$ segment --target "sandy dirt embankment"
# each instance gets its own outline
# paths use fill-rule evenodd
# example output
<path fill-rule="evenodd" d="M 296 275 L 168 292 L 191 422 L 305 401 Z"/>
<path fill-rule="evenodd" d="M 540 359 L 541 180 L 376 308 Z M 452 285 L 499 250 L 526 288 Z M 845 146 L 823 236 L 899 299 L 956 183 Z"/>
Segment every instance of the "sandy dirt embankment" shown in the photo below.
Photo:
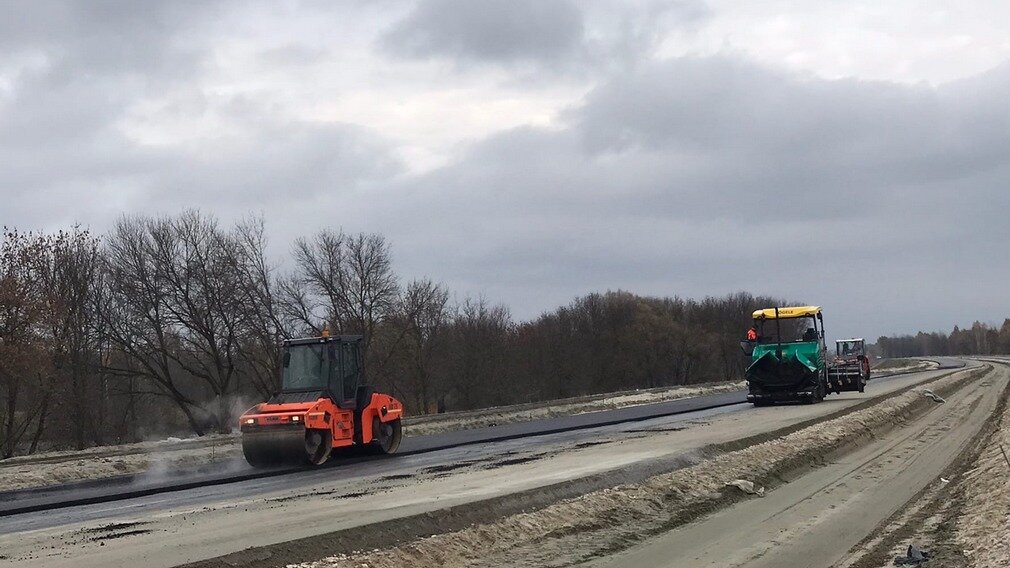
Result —
<path fill-rule="evenodd" d="M 187 439 L 172 438 L 144 443 L 97 447 L 78 452 L 55 452 L 18 457 L 0 461 L 0 491 L 7 491 L 110 478 L 127 475 L 149 473 L 164 475 L 197 469 L 245 468 L 238 435 L 223 434 Z M 470 429 L 649 404 L 672 400 L 745 389 L 743 380 L 687 386 L 637 390 L 469 411 L 405 418 L 405 436 L 425 435 L 451 431 Z"/>
<path fill-rule="evenodd" d="M 916 372 L 936 369 L 940 366 L 937 362 L 926 359 L 899 358 L 887 359 L 878 362 L 871 367 L 872 372 L 877 374 L 904 373 Z"/>
<path fill-rule="evenodd" d="M 999 566 L 1010 566 L 1010 479 L 1010 462 L 1006 459 L 1010 454 L 1010 404 L 1004 408 L 998 425 L 971 468 L 963 473 L 962 495 L 963 505 L 955 525 L 954 539 L 968 560 L 968 566 L 975 568 L 987 568 Z"/>

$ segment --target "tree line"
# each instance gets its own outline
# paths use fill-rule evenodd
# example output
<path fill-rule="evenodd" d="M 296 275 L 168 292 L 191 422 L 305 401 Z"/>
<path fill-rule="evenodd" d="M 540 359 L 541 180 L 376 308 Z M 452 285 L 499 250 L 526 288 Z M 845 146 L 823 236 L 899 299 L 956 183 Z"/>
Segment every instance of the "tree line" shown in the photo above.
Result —
<path fill-rule="evenodd" d="M 128 442 L 175 433 L 229 431 L 242 411 L 279 389 L 280 349 L 283 339 L 319 335 L 325 325 L 335 333 L 363 334 L 364 370 L 369 382 L 403 400 L 411 413 L 469 409 L 636 388 L 687 384 L 740 377 L 744 363 L 737 343 L 753 309 L 783 302 L 744 293 L 701 300 L 643 297 L 623 291 L 590 294 L 529 321 L 515 321 L 507 307 L 480 297 L 456 299 L 444 285 L 429 279 L 402 280 L 394 270 L 391 247 L 382 235 L 323 230 L 293 242 L 287 262 L 273 263 L 266 254 L 266 230 L 261 218 L 249 218 L 229 226 L 197 210 L 173 216 L 127 216 L 100 237 L 80 227 L 49 234 L 5 229 L 0 244 L 0 458 L 46 450 Z"/>
<path fill-rule="evenodd" d="M 909 357 L 934 355 L 943 356 L 1010 354 L 1010 319 L 1005 319 L 1000 327 L 976 321 L 970 328 L 961 329 L 956 325 L 950 333 L 938 332 L 919 332 L 914 335 L 886 336 L 879 337 L 874 348 L 882 357 Z"/>

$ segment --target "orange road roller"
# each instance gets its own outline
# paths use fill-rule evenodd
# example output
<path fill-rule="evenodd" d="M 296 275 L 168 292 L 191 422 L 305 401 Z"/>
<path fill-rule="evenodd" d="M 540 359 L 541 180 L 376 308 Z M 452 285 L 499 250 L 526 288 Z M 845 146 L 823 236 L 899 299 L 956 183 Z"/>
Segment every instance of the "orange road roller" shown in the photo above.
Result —
<path fill-rule="evenodd" d="M 327 461 L 333 449 L 356 446 L 381 454 L 392 454 L 398 449 L 402 436 L 403 403 L 389 395 L 375 392 L 371 387 L 362 384 L 361 335 L 331 335 L 324 329 L 322 337 L 288 340 L 283 345 L 282 389 L 266 402 L 258 404 L 244 413 L 240 419 L 243 452 L 248 463 L 255 467 L 272 467 L 290 465 L 321 465 Z"/>

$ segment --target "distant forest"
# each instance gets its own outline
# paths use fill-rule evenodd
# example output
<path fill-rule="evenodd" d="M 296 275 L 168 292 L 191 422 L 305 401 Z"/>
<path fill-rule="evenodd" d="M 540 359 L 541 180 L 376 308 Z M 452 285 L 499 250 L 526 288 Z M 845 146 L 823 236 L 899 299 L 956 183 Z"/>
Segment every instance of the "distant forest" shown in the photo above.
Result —
<path fill-rule="evenodd" d="M 1010 354 L 1010 319 L 1005 319 L 1002 325 L 998 328 L 976 321 L 970 328 L 962 329 L 956 326 L 949 334 L 941 332 L 919 332 L 914 335 L 905 335 L 889 337 L 883 336 L 877 339 L 875 349 L 882 357 L 903 357 L 936 355 L 940 356 Z"/>
<path fill-rule="evenodd" d="M 447 287 L 430 279 L 403 281 L 394 270 L 391 246 L 382 235 L 326 230 L 295 240 L 283 268 L 266 258 L 264 222 L 254 217 L 228 227 L 197 210 L 170 217 L 125 216 L 104 236 L 76 227 L 53 234 L 26 233 L 7 227 L 0 241 L 0 458 L 52 449 L 121 443 L 187 432 L 198 434 L 231 430 L 240 412 L 271 395 L 279 386 L 281 342 L 286 338 L 318 335 L 325 324 L 335 333 L 363 334 L 367 381 L 403 400 L 411 413 L 469 409 L 636 388 L 689 384 L 741 377 L 745 361 L 737 344 L 755 308 L 786 303 L 781 300 L 742 293 L 700 300 L 643 297 L 620 291 L 586 295 L 530 321 L 515 321 L 507 307 L 481 298 L 454 299 Z"/>

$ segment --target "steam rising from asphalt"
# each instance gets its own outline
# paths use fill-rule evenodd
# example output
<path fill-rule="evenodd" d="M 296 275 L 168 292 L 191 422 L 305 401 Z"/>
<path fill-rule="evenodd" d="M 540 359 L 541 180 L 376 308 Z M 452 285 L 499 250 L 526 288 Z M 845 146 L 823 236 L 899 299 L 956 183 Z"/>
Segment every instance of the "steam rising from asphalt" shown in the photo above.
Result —
<path fill-rule="evenodd" d="M 146 471 L 134 477 L 131 485 L 146 486 L 171 482 L 176 483 L 216 476 L 250 472 L 251 468 L 241 455 L 238 436 L 233 434 L 214 434 L 200 438 L 194 438 L 182 440 L 176 438 L 163 441 L 160 445 L 164 445 L 166 451 L 153 450 L 149 457 L 149 465 Z M 181 455 L 170 447 L 177 444 L 198 444 L 191 450 L 187 450 Z"/>
<path fill-rule="evenodd" d="M 223 432 L 211 433 L 201 437 L 191 434 L 165 438 L 161 436 L 144 442 L 150 446 L 147 456 L 148 464 L 147 470 L 134 476 L 129 484 L 144 487 L 170 483 L 182 483 L 216 477 L 254 472 L 242 456 L 238 420 L 243 413 L 262 401 L 259 397 L 235 394 L 225 396 L 222 403 L 214 399 L 206 408 L 217 409 L 224 408 L 227 413 L 224 422 Z"/>

